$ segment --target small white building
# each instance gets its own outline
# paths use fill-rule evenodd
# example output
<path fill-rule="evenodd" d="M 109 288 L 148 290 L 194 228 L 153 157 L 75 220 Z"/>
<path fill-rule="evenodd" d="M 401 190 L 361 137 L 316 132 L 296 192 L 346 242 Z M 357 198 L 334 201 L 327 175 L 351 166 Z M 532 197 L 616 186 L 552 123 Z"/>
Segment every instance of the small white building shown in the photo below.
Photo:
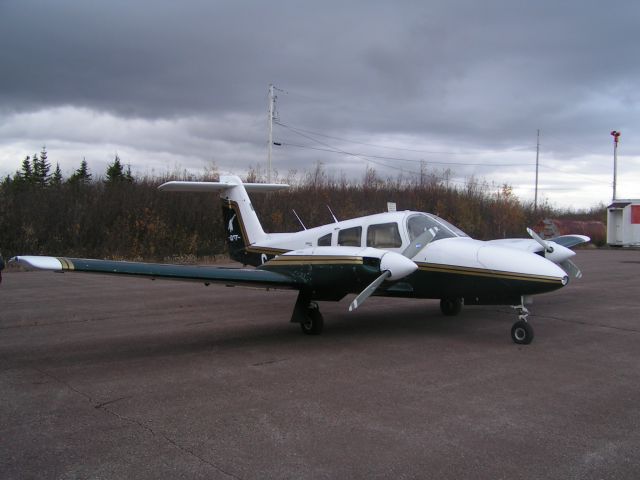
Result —
<path fill-rule="evenodd" d="M 640 199 L 616 199 L 607 208 L 607 244 L 611 246 L 622 246 L 626 247 L 633 246 L 640 246 Z"/>

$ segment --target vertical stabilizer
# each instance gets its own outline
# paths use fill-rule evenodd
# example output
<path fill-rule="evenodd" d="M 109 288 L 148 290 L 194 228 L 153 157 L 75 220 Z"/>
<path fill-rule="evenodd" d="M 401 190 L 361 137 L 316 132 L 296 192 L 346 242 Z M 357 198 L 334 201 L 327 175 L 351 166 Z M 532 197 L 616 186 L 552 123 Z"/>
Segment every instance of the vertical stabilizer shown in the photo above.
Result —
<path fill-rule="evenodd" d="M 285 184 L 266 184 L 250 183 L 244 184 L 238 176 L 228 175 L 230 176 L 221 176 L 219 182 L 199 182 L 177 181 L 168 182 L 160 186 L 159 190 L 178 192 L 212 192 L 216 191 L 220 193 L 225 229 L 226 240 L 231 258 L 246 265 L 259 265 L 263 262 L 260 254 L 251 252 L 250 246 L 264 240 L 267 236 L 264 231 L 248 196 L 248 192 L 269 192 L 289 187 Z"/>
<path fill-rule="evenodd" d="M 251 245 L 265 238 L 265 233 L 254 209 L 252 205 L 246 188 L 239 177 L 235 176 L 220 176 L 220 184 L 228 186 L 221 192 L 220 196 L 223 201 L 223 208 L 230 210 L 236 215 L 240 230 L 230 230 L 234 223 L 233 216 L 225 217 L 226 227 L 229 234 L 242 234 L 247 245 Z"/>

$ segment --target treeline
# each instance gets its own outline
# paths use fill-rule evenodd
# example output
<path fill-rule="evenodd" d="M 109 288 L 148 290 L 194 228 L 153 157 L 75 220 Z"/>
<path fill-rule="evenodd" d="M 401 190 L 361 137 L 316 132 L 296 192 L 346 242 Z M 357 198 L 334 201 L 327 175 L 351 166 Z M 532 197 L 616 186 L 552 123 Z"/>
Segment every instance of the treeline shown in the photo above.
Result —
<path fill-rule="evenodd" d="M 217 194 L 187 193 L 164 193 L 157 190 L 159 184 L 172 179 L 215 180 L 218 174 L 212 168 L 202 176 L 196 177 L 185 172 L 158 177 L 135 178 L 117 157 L 109 167 L 105 178 L 93 179 L 85 162 L 68 178 L 63 178 L 58 167 L 50 174 L 45 151 L 39 156 L 25 161 L 20 171 L 6 177 L 0 184 L 0 251 L 5 257 L 24 254 L 166 261 L 191 260 L 225 254 L 224 228 Z M 252 201 L 266 231 L 277 232 L 295 231 L 302 228 L 293 213 L 294 209 L 307 228 L 333 222 L 328 205 L 339 220 L 386 211 L 389 200 L 395 202 L 398 209 L 433 212 L 457 225 L 475 238 L 485 239 L 526 235 L 524 229 L 546 217 L 563 215 L 545 205 L 534 211 L 531 205 L 523 204 L 512 192 L 508 184 L 497 187 L 470 179 L 462 188 L 449 185 L 445 175 L 426 175 L 383 179 L 369 167 L 361 181 L 355 182 L 328 174 L 319 163 L 314 170 L 301 174 L 291 171 L 287 177 L 277 179 L 293 185 L 290 189 L 266 195 L 253 194 Z M 243 179 L 250 182 L 265 181 L 263 172 L 252 168 Z M 600 211 L 592 211 L 591 217 L 601 215 Z"/>

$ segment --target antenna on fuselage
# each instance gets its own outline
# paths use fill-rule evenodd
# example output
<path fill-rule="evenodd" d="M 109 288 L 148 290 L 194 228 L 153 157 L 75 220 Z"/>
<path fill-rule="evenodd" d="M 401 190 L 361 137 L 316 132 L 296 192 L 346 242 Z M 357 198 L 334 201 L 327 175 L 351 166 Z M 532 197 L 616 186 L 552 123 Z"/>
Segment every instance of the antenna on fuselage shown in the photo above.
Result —
<path fill-rule="evenodd" d="M 331 209 L 329 205 L 326 205 L 331 215 L 334 220 L 335 223 L 339 223 L 339 222 L 334 214 Z"/>
<path fill-rule="evenodd" d="M 297 213 L 293 208 L 292 210 L 293 212 L 296 217 L 303 228 L 305 230 L 307 230 L 306 226 L 304 224 L 301 220 Z"/>

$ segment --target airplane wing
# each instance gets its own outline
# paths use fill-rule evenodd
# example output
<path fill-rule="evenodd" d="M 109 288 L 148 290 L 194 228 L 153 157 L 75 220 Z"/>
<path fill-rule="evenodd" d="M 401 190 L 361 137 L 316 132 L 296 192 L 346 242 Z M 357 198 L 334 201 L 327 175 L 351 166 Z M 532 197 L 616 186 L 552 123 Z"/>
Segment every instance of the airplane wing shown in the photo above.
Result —
<path fill-rule="evenodd" d="M 12 258 L 12 262 L 37 269 L 61 272 L 67 271 L 145 277 L 153 279 L 177 280 L 270 288 L 304 290 L 317 299 L 337 300 L 354 291 L 358 292 L 368 285 L 370 286 L 356 304 L 361 304 L 384 280 L 395 281 L 408 275 L 418 268 L 413 261 L 397 253 L 379 249 L 354 247 L 317 247 L 284 253 L 256 268 L 234 268 L 147 263 L 45 256 L 19 256 Z"/>
<path fill-rule="evenodd" d="M 146 277 L 153 279 L 180 280 L 207 283 L 222 283 L 228 285 L 237 285 L 292 289 L 298 289 L 301 285 L 299 281 L 292 277 L 272 271 L 255 269 L 163 264 L 71 258 L 44 256 L 18 256 L 10 260 L 22 265 L 38 269 L 62 272 L 67 271 Z"/>
<path fill-rule="evenodd" d="M 583 235 L 564 235 L 556 237 L 549 239 L 549 240 L 554 242 L 567 248 L 571 248 L 582 243 L 586 243 L 590 241 L 590 237 Z"/>
<path fill-rule="evenodd" d="M 544 248 L 543 245 L 533 238 L 506 238 L 487 241 L 489 243 L 536 253 L 543 252 Z M 565 248 L 571 248 L 580 244 L 590 242 L 590 237 L 582 235 L 563 235 L 546 240 L 549 242 L 553 242 Z"/>

